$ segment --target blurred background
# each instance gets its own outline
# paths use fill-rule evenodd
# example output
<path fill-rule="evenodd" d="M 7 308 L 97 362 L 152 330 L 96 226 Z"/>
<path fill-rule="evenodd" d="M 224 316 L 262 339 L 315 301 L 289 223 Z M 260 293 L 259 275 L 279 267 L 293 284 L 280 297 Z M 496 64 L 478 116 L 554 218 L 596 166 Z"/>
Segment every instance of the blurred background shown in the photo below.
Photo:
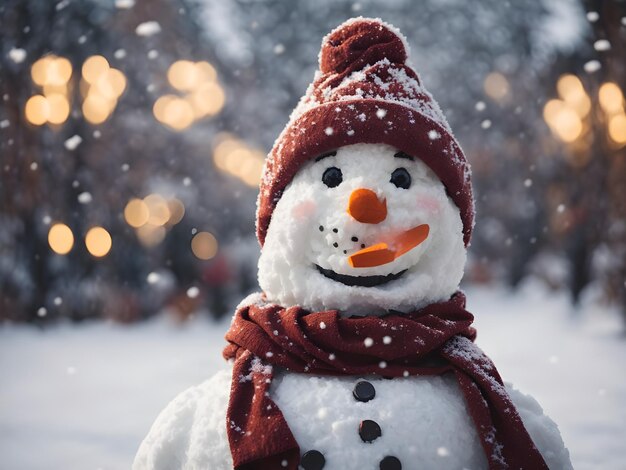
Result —
<path fill-rule="evenodd" d="M 606 420 L 615 419 L 616 403 L 626 400 L 626 385 L 619 368 L 626 359 L 623 337 L 626 307 L 626 2 L 618 0 L 379 0 L 347 1 L 229 0 L 1 0 L 0 5 L 0 321 L 0 374 L 9 383 L 0 396 L 0 436 L 33 439 L 36 417 L 27 426 L 19 412 L 41 396 L 28 396 L 50 386 L 62 397 L 76 397 L 77 370 L 101 370 L 117 358 L 115 377 L 161 390 L 146 409 L 136 399 L 117 415 L 140 419 L 129 426 L 122 469 L 160 406 L 175 392 L 211 371 L 199 348 L 212 337 L 216 365 L 225 322 L 202 323 L 176 339 L 164 333 L 192 318 L 227 318 L 244 295 L 256 289 L 256 269 L 259 247 L 254 235 L 255 201 L 263 160 L 313 76 L 322 37 L 347 18 L 358 15 L 380 17 L 400 28 L 411 44 L 414 67 L 442 107 L 472 165 L 478 215 L 464 284 L 474 291 L 495 338 L 513 317 L 502 317 L 517 301 L 519 333 L 547 345 L 537 353 L 548 369 L 587 344 L 594 351 L 609 338 L 621 342 L 592 356 L 598 377 L 613 376 L 611 385 L 594 383 L 579 401 L 586 404 L 613 389 L 619 401 L 605 405 Z M 559 396 L 524 375 L 525 364 L 511 359 L 512 375 L 553 405 L 570 438 L 577 438 Z M 618 444 L 584 444 L 580 436 L 576 468 L 614 468 L 606 462 L 598 467 L 597 454 L 615 452 Z M 584 317 L 591 320 L 564 339 L 570 345 L 557 354 L 553 339 L 527 325 L 553 318 L 553 333 L 559 335 Z M 624 423 L 594 434 L 626 442 Z M 487 351 L 506 362 L 507 345 L 496 338 Z M 83 385 L 90 390 L 110 386 L 113 379 L 100 382 L 89 376 Z M 40 468 L 25 453 L 13 468 Z M 560 379 L 567 381 L 580 363 L 573 360 Z M 608 371 L 597 365 L 603 355 L 617 369 Z M 102 450 L 101 468 L 118 468 L 103 463 L 115 453 Z M 126 388 L 110 394 L 118 400 L 132 396 Z M 138 347 L 145 357 L 129 372 Z M 54 421 L 58 415 L 42 412 L 37 419 Z M 80 368 L 81 354 L 97 358 Z M 164 385 L 168 372 L 184 374 Z M 31 389 L 33 373 L 43 382 Z M 43 426 L 39 436 L 43 442 L 50 437 Z M 84 392 L 85 407 L 95 397 Z M 45 332 L 57 331 L 56 341 Z"/>
<path fill-rule="evenodd" d="M 321 39 L 331 28 L 352 15 L 379 16 L 399 27 L 409 39 L 416 69 L 443 108 L 473 166 L 478 215 L 466 283 L 503 283 L 515 288 L 527 275 L 539 278 L 553 289 L 566 289 L 577 303 L 587 287 L 596 286 L 606 301 L 621 305 L 626 314 L 626 120 L 623 91 L 626 82 L 624 2 L 617 1 L 456 1 L 316 2 L 187 0 L 173 1 L 95 0 L 46 2 L 3 0 L 1 10 L 0 153 L 2 157 L 0 197 L 0 320 L 43 323 L 62 317 L 77 320 L 105 317 L 124 322 L 138 321 L 167 308 L 184 317 L 197 310 L 220 316 L 230 312 L 241 296 L 255 288 L 258 247 L 253 236 L 255 200 L 263 159 L 314 74 Z"/>

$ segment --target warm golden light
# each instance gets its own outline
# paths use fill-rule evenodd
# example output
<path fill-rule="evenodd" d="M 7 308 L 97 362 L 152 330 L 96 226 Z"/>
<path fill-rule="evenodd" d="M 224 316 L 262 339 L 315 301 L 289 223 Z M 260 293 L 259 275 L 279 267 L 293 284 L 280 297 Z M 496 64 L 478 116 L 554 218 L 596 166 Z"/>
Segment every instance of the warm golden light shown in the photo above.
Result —
<path fill-rule="evenodd" d="M 112 68 L 103 72 L 93 85 L 96 91 L 104 97 L 110 100 L 116 100 L 125 90 L 127 81 L 125 75 L 119 70 Z"/>
<path fill-rule="evenodd" d="M 610 118 L 608 129 L 610 138 L 618 144 L 626 144 L 626 115 L 622 114 L 618 114 Z"/>
<path fill-rule="evenodd" d="M 70 228 L 66 225 L 61 223 L 56 223 L 50 229 L 48 235 L 48 241 L 49 245 L 54 252 L 58 254 L 64 255 L 70 252 L 74 243 L 74 237 Z"/>
<path fill-rule="evenodd" d="M 140 241 L 144 246 L 151 247 L 155 246 L 161 242 L 165 239 L 166 231 L 163 226 L 156 226 L 149 224 L 147 224 L 140 227 L 136 230 L 137 235 Z"/>
<path fill-rule="evenodd" d="M 504 99 L 509 93 L 509 83 L 505 76 L 498 72 L 492 72 L 485 78 L 483 86 L 485 93 L 493 99 L 497 101 Z"/>
<path fill-rule="evenodd" d="M 577 112 L 580 117 L 586 116 L 589 112 L 591 108 L 591 100 L 585 91 L 582 83 L 578 77 L 570 74 L 567 74 L 560 77 L 557 83 L 557 90 L 562 99 L 573 109 Z"/>
<path fill-rule="evenodd" d="M 31 76 L 34 83 L 42 87 L 47 85 L 56 86 L 63 86 L 68 82 L 72 74 L 72 66 L 68 59 L 61 57 L 57 57 L 53 55 L 48 55 L 36 61 L 31 68 Z"/>
<path fill-rule="evenodd" d="M 147 223 L 150 216 L 150 213 L 147 204 L 143 200 L 139 199 L 133 199 L 129 201 L 124 210 L 124 216 L 127 223 L 131 226 L 135 228 L 141 227 Z"/>
<path fill-rule="evenodd" d="M 108 118 L 111 110 L 111 102 L 98 93 L 89 93 L 83 102 L 82 107 L 82 111 L 85 118 L 88 121 L 93 124 L 100 124 Z"/>
<path fill-rule="evenodd" d="M 52 56 L 45 56 L 38 60 L 32 65 L 31 70 L 31 76 L 34 83 L 40 86 L 44 86 L 47 82 L 47 78 L 48 68 L 50 64 L 55 58 Z"/>
<path fill-rule="evenodd" d="M 225 95 L 221 87 L 217 83 L 209 82 L 198 87 L 190 96 L 190 99 L 196 118 L 201 118 L 205 116 L 215 115 L 221 110 L 225 102 Z"/>
<path fill-rule="evenodd" d="M 172 95 L 161 96 L 154 104 L 153 113 L 158 121 L 174 130 L 179 131 L 186 129 L 197 119 L 217 114 L 224 107 L 225 97 L 224 91 L 217 82 L 217 73 L 212 65 L 204 61 L 194 63 L 188 60 L 178 60 L 169 67 L 167 74 L 168 81 L 173 88 L 186 93 L 183 97 Z"/>
<path fill-rule="evenodd" d="M 604 111 L 609 114 L 614 114 L 623 111 L 623 102 L 624 98 L 621 89 L 614 83 L 610 82 L 606 82 L 599 88 L 599 102 Z"/>
<path fill-rule="evenodd" d="M 175 198 L 167 202 L 170 215 L 168 222 L 168 224 L 173 225 L 178 224 L 182 219 L 185 213 L 185 208 L 182 202 Z"/>
<path fill-rule="evenodd" d="M 43 86 L 43 93 L 47 98 L 51 95 L 57 94 L 66 95 L 67 93 L 67 84 L 57 85 L 55 85 L 47 84 Z"/>
<path fill-rule="evenodd" d="M 110 235 L 106 229 L 97 226 L 90 229 L 86 234 L 85 241 L 88 252 L 95 257 L 102 257 L 109 253 L 112 246 L 112 240 Z"/>
<path fill-rule="evenodd" d="M 159 121 L 173 129 L 180 131 L 190 126 L 194 120 L 194 112 L 192 106 L 187 100 L 171 95 L 165 95 L 156 101 L 153 109 L 155 116 Z"/>
<path fill-rule="evenodd" d="M 99 55 L 95 55 L 90 57 L 83 63 L 82 70 L 82 75 L 85 81 L 92 85 L 94 85 L 102 75 L 104 75 L 109 69 L 109 64 L 106 58 Z"/>
<path fill-rule="evenodd" d="M 26 118 L 31 124 L 38 125 L 43 125 L 48 119 L 50 115 L 50 107 L 47 99 L 41 95 L 35 95 L 28 99 L 25 106 L 25 114 Z"/>
<path fill-rule="evenodd" d="M 157 120 L 163 123 L 166 119 L 166 113 L 165 115 L 167 105 L 170 101 L 178 98 L 174 95 L 164 95 L 159 97 L 154 104 L 153 108 L 153 112 Z"/>
<path fill-rule="evenodd" d="M 68 59 L 61 57 L 57 57 L 48 62 L 48 67 L 47 67 L 45 84 L 56 86 L 65 85 L 71 77 L 72 73 L 72 66 Z"/>
<path fill-rule="evenodd" d="M 559 138 L 565 142 L 572 142 L 579 137 L 583 129 L 582 122 L 577 112 L 566 103 L 559 100 L 554 99 L 547 102 L 544 108 L 544 119 L 551 129 Z"/>
<path fill-rule="evenodd" d="M 223 134 L 222 136 L 218 137 L 213 156 L 216 167 L 239 178 L 250 186 L 255 187 L 259 185 L 264 161 L 264 153 L 250 148 L 244 143 L 227 134 Z"/>
<path fill-rule="evenodd" d="M 195 88 L 198 84 L 200 77 L 200 75 L 196 66 L 193 62 L 186 60 L 180 60 L 173 63 L 169 68 L 167 74 L 168 80 L 173 87 L 181 91 L 189 91 Z"/>
<path fill-rule="evenodd" d="M 193 238 L 191 242 L 191 248 L 194 255 L 201 260 L 208 260 L 214 257 L 218 250 L 218 243 L 215 237 L 210 232 L 198 232 Z"/>
<path fill-rule="evenodd" d="M 48 121 L 53 124 L 61 124 L 66 121 L 69 116 L 70 112 L 70 107 L 68 99 L 64 95 L 58 94 L 52 94 L 47 97 L 49 113 L 48 117 Z"/>
<path fill-rule="evenodd" d="M 170 211 L 166 200 L 158 194 L 150 194 L 143 199 L 148 209 L 149 213 L 148 223 L 155 226 L 162 226 L 166 224 L 170 217 Z"/>
<path fill-rule="evenodd" d="M 579 78 L 574 75 L 566 74 L 561 76 L 557 82 L 557 90 L 562 99 L 568 101 L 574 101 L 581 95 L 585 94 L 584 88 L 582 83 Z"/>
<path fill-rule="evenodd" d="M 217 80 L 217 73 L 214 67 L 209 63 L 205 61 L 201 61 L 196 63 L 196 71 L 198 75 L 201 82 L 212 82 Z"/>

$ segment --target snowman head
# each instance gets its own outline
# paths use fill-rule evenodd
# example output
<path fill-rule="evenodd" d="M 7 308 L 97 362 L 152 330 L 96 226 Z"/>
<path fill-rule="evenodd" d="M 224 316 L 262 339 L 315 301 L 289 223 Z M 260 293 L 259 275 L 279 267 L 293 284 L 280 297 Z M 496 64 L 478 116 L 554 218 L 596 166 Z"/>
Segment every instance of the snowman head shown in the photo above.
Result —
<path fill-rule="evenodd" d="M 456 290 L 463 274 L 466 255 L 460 211 L 447 195 L 443 184 L 427 165 L 417 158 L 384 144 L 354 144 L 324 154 L 303 166 L 285 190 L 274 211 L 259 262 L 259 282 L 268 299 L 286 306 L 299 305 L 312 310 L 336 309 L 349 314 L 379 314 L 391 310 L 410 311 L 432 302 L 449 298 Z"/>
<path fill-rule="evenodd" d="M 336 309 L 346 314 L 382 314 L 391 310 L 407 312 L 436 301 L 447 300 L 457 288 L 462 276 L 473 220 L 473 204 L 468 165 L 438 105 L 423 87 L 417 74 L 406 64 L 407 48 L 405 40 L 395 28 L 378 20 L 358 18 L 344 23 L 323 39 L 319 71 L 266 160 L 258 202 L 257 234 L 263 247 L 259 264 L 259 282 L 268 300 L 286 306 L 298 305 L 310 310 Z"/>

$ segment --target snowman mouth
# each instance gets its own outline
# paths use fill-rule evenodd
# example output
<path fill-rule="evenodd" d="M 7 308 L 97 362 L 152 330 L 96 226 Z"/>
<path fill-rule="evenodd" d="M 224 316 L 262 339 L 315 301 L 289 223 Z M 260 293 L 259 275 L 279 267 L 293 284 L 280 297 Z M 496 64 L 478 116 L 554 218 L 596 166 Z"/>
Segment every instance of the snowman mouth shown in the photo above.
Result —
<path fill-rule="evenodd" d="M 318 265 L 315 265 L 317 269 L 321 274 L 330 279 L 348 286 L 373 287 L 382 285 L 397 279 L 401 277 L 407 270 L 406 269 L 399 272 L 386 275 L 358 276 L 355 276 L 340 274 L 328 269 L 323 268 Z"/>

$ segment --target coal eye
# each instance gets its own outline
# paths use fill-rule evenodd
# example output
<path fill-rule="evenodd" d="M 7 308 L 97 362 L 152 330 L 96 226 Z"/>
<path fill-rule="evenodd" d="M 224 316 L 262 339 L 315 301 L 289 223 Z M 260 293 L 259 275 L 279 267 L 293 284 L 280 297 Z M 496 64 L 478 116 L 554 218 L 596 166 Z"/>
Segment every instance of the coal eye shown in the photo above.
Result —
<path fill-rule="evenodd" d="M 343 179 L 342 171 L 336 167 L 328 167 L 324 172 L 322 178 L 322 182 L 327 186 L 331 188 L 335 187 L 342 183 Z"/>
<path fill-rule="evenodd" d="M 411 186 L 411 177 L 408 171 L 404 168 L 399 168 L 394 170 L 391 176 L 390 182 L 394 184 L 397 188 L 407 189 Z"/>

